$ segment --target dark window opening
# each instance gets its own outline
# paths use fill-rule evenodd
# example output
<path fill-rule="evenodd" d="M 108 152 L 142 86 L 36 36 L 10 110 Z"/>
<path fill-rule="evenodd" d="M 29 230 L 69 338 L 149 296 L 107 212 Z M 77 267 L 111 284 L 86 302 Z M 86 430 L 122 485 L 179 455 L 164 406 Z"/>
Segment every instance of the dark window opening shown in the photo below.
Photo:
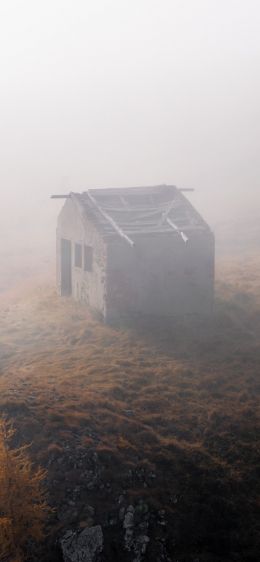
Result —
<path fill-rule="evenodd" d="M 81 268 L 82 266 L 82 248 L 81 244 L 77 243 L 75 245 L 75 267 L 77 267 Z"/>
<path fill-rule="evenodd" d="M 92 271 L 93 267 L 93 248 L 90 246 L 86 246 L 85 244 L 84 249 L 84 270 L 90 272 Z"/>

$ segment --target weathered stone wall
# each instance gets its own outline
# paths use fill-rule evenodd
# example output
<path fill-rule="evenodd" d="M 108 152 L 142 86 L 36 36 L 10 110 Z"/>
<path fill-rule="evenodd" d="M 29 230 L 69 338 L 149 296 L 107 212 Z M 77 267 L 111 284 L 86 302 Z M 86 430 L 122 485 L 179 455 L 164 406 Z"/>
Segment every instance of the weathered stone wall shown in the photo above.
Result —
<path fill-rule="evenodd" d="M 193 231 L 186 244 L 179 234 L 174 232 L 158 235 L 141 236 L 135 240 L 133 249 L 127 242 L 116 235 L 106 243 L 92 222 L 81 218 L 80 210 L 72 199 L 68 199 L 63 207 L 58 221 L 57 236 L 57 271 L 58 287 L 60 291 L 60 240 L 64 238 L 72 241 L 72 295 L 75 299 L 84 301 L 92 308 L 100 311 L 105 319 L 109 321 L 130 314 L 160 316 L 176 316 L 185 314 L 208 313 L 212 310 L 214 292 L 214 236 L 207 230 Z M 75 267 L 75 243 L 85 244 L 93 247 L 93 272 L 87 272 L 82 268 Z"/>
<path fill-rule="evenodd" d="M 178 233 L 172 233 L 158 236 L 140 237 L 133 248 L 123 241 L 115 240 L 108 248 L 107 307 L 107 317 L 112 319 L 118 315 L 127 313 L 163 316 L 174 316 L 182 314 L 207 313 L 212 309 L 214 290 L 214 237 L 210 232 L 194 231 L 186 245 Z"/>
<path fill-rule="evenodd" d="M 90 220 L 87 224 L 81 217 L 80 211 L 73 200 L 68 199 L 65 204 L 61 212 L 58 220 L 57 235 L 57 282 L 59 293 L 61 288 L 61 278 L 60 274 L 61 268 L 60 243 L 61 239 L 64 238 L 72 241 L 72 296 L 77 300 L 85 301 L 90 307 L 100 311 L 104 316 L 106 312 L 105 307 L 105 286 L 106 264 L 106 247 L 100 235 L 94 225 Z M 84 268 L 75 267 L 75 243 L 83 244 L 93 247 L 93 272 L 84 271 Z"/>

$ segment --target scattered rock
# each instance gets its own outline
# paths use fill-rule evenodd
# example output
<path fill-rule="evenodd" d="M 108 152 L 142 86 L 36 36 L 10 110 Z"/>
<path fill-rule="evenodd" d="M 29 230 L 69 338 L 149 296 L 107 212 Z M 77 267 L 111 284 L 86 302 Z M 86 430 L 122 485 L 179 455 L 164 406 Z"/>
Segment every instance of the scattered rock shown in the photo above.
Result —
<path fill-rule="evenodd" d="M 124 520 L 125 512 L 125 508 L 123 507 L 121 507 L 119 511 L 119 520 L 122 521 Z"/>
<path fill-rule="evenodd" d="M 150 538 L 146 535 L 141 535 L 139 536 L 138 536 L 135 542 L 134 549 L 135 555 L 136 555 L 133 562 L 141 562 L 141 561 L 143 558 L 143 556 L 146 552 L 147 547 L 149 542 L 150 542 Z"/>
<path fill-rule="evenodd" d="M 130 551 L 132 548 L 133 541 L 134 525 L 134 508 L 131 504 L 127 509 L 124 519 L 123 523 L 123 527 L 125 530 L 125 538 L 124 536 L 125 542 L 125 546 L 126 550 Z"/>
<path fill-rule="evenodd" d="M 95 514 L 95 509 L 90 505 L 86 505 L 85 508 L 86 513 L 88 513 L 88 515 L 93 517 Z"/>
<path fill-rule="evenodd" d="M 130 528 L 134 526 L 134 511 L 130 510 L 132 506 L 128 506 L 130 507 L 128 508 L 124 519 L 123 526 L 126 529 Z"/>
<path fill-rule="evenodd" d="M 166 526 L 166 522 L 165 517 L 166 513 L 164 509 L 163 509 L 158 512 L 159 517 L 158 520 L 158 524 L 165 527 Z"/>
<path fill-rule="evenodd" d="M 146 552 L 147 547 L 150 540 L 147 534 L 146 535 L 149 525 L 148 520 L 149 516 L 148 511 L 148 506 L 144 502 L 140 501 L 138 506 L 135 508 L 131 505 L 129 505 L 125 513 L 123 521 L 123 527 L 125 530 L 124 542 L 125 544 L 125 549 L 134 553 L 134 557 L 133 562 L 141 562 Z"/>
<path fill-rule="evenodd" d="M 98 555 L 103 551 L 103 534 L 101 526 L 100 525 L 88 528 L 87 528 L 80 532 L 67 531 L 61 541 L 61 546 L 64 562 L 98 562 Z"/>

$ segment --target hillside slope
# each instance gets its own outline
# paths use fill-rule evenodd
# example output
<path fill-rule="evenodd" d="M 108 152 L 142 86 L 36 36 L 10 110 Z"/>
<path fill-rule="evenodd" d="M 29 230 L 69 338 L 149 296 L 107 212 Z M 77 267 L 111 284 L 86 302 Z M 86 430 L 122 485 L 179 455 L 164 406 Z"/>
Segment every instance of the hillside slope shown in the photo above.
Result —
<path fill-rule="evenodd" d="M 252 562 L 258 560 L 259 546 L 259 523 L 257 517 L 259 505 L 259 395 L 260 329 L 260 267 L 252 258 L 244 262 L 222 263 L 219 268 L 214 317 L 209 321 L 191 321 L 170 326 L 106 327 L 97 322 L 86 309 L 70 300 L 58 299 L 52 286 L 35 287 L 1 298 L 0 325 L 0 406 L 4 415 L 13 420 L 17 430 L 16 439 L 19 444 L 31 442 L 32 460 L 48 468 L 48 486 L 50 502 L 57 510 L 49 524 L 49 538 L 37 553 L 39 560 L 58 560 L 57 539 L 68 529 L 101 524 L 106 539 L 102 560 L 196 561 L 231 561 Z M 129 541 L 126 535 L 125 517 L 133 511 L 134 515 Z"/>

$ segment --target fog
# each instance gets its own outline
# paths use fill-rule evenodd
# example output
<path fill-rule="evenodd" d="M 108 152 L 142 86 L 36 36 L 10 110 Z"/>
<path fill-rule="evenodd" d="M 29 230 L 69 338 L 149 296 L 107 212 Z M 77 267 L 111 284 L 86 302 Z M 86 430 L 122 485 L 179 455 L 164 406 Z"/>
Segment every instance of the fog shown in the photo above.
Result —
<path fill-rule="evenodd" d="M 259 137 L 260 125 L 259 110 L 260 88 L 259 62 L 260 54 L 260 8 L 258 0 L 75 0 L 55 0 L 40 2 L 33 0 L 10 0 L 0 4 L 0 91 L 1 133 L 0 138 L 1 242 L 5 247 L 7 239 L 14 245 L 22 240 L 29 242 L 52 238 L 60 202 L 49 201 L 50 194 L 95 187 L 128 186 L 168 183 L 197 189 L 191 200 L 212 224 L 228 219 L 259 216 Z"/>
<path fill-rule="evenodd" d="M 102 561 L 257 562 L 259 558 L 259 476 L 260 249 L 260 0 L 0 0 L 0 549 L 0 560 L 43 562 Z M 215 234 L 216 252 L 212 232 L 191 213 L 176 190 L 155 191 L 154 197 L 123 195 L 120 204 L 111 196 L 107 214 L 104 194 L 92 199 L 71 196 L 57 230 L 57 269 L 55 263 L 57 216 L 65 200 L 50 196 L 94 188 L 147 186 L 168 184 L 196 190 L 185 194 L 208 222 Z M 99 218 L 107 246 L 91 225 L 91 208 Z M 80 219 L 82 208 L 90 218 L 83 223 Z"/>

